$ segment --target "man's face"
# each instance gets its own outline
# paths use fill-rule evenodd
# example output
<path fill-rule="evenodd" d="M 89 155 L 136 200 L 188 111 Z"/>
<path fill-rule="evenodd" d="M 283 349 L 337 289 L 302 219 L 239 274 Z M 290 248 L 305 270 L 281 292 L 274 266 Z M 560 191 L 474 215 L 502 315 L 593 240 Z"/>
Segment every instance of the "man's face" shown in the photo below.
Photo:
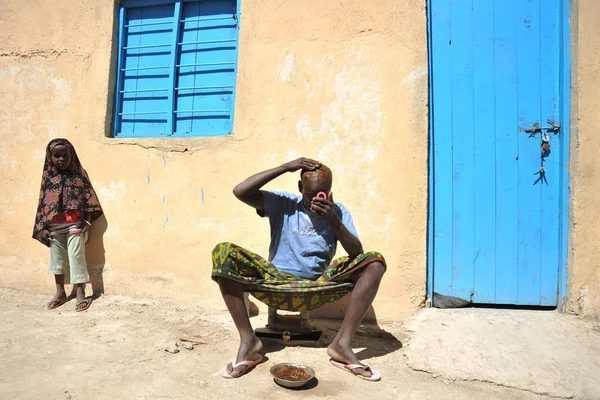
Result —
<path fill-rule="evenodd" d="M 331 177 L 324 174 L 320 171 L 309 171 L 302 174 L 301 181 L 299 181 L 299 189 L 302 193 L 304 205 L 308 209 L 310 209 L 311 202 L 314 197 L 316 197 L 319 192 L 324 192 L 328 195 L 331 190 Z"/>

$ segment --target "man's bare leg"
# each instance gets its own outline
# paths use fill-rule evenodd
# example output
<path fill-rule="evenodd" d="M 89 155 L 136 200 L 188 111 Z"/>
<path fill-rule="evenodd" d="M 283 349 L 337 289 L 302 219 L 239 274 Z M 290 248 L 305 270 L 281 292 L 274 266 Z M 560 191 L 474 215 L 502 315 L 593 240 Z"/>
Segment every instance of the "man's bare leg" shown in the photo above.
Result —
<path fill-rule="evenodd" d="M 254 354 L 259 353 L 262 349 L 262 343 L 259 338 L 255 335 L 251 325 L 245 305 L 243 286 L 235 281 L 228 279 L 219 277 L 217 280 L 224 300 L 240 336 L 240 346 L 236 358 L 236 363 L 250 359 Z M 227 370 L 233 378 L 240 375 L 246 370 L 247 366 L 240 366 L 234 369 L 228 363 Z"/>
<path fill-rule="evenodd" d="M 361 364 L 352 350 L 352 340 L 357 329 L 362 320 L 372 303 L 378 290 L 382 278 L 385 271 L 383 264 L 379 262 L 374 262 L 366 267 L 365 271 L 360 275 L 352 292 L 349 307 L 338 333 L 330 345 L 327 350 L 329 356 L 336 361 L 348 364 Z M 371 372 L 360 369 L 356 369 L 351 372 L 367 376 L 371 376 Z"/>

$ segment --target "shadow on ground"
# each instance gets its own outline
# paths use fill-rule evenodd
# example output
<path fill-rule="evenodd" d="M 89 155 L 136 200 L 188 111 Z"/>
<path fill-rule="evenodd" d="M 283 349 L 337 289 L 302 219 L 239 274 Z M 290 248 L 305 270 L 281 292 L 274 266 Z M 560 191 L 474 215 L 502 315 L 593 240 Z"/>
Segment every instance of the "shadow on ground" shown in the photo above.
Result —
<path fill-rule="evenodd" d="M 403 345 L 402 341 L 391 333 L 379 327 L 376 323 L 362 324 L 357 331 L 353 343 L 353 349 L 361 349 L 356 354 L 360 360 L 381 357 L 389 354 L 401 349 Z M 313 321 L 315 328 L 322 331 L 321 338 L 317 341 L 292 341 L 286 342 L 276 339 L 261 338 L 266 353 L 273 353 L 282 350 L 287 347 L 297 347 L 326 348 L 331 344 L 337 333 L 340 325 L 340 321 L 324 320 Z"/>

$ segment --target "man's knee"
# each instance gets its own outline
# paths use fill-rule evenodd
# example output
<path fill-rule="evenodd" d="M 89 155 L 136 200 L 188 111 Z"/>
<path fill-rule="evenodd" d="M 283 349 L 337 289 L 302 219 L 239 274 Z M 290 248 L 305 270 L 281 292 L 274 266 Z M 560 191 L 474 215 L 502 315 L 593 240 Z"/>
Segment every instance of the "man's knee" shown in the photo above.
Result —
<path fill-rule="evenodd" d="M 212 253 L 213 258 L 216 255 L 220 254 L 225 249 L 232 249 L 238 246 L 230 242 L 223 242 L 218 244 L 213 248 Z"/>
<path fill-rule="evenodd" d="M 350 281 L 356 282 L 363 277 L 367 275 L 369 281 L 378 282 L 381 280 L 386 270 L 385 266 L 382 262 L 376 261 L 367 265 L 363 268 L 355 272 L 350 275 Z"/>
<path fill-rule="evenodd" d="M 367 270 L 371 271 L 371 273 L 378 277 L 378 280 L 382 278 L 386 271 L 386 267 L 383 263 L 379 261 L 375 261 L 375 262 L 369 264 L 366 268 Z"/>

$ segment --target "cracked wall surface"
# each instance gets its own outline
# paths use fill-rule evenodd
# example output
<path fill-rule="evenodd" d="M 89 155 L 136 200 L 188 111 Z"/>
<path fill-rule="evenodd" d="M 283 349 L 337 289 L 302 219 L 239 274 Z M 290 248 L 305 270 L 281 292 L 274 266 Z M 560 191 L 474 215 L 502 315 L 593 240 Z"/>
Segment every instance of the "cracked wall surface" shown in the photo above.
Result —
<path fill-rule="evenodd" d="M 96 281 L 103 274 L 105 292 L 195 302 L 222 308 L 219 292 L 210 279 L 210 251 L 219 241 L 232 241 L 264 255 L 268 254 L 268 224 L 230 194 L 233 186 L 250 174 L 301 156 L 316 158 L 334 168 L 334 196 L 351 210 L 365 248 L 383 252 L 389 268 L 370 316 L 395 320 L 413 313 L 424 302 L 426 277 L 428 102 L 426 15 L 425 0 L 387 0 L 331 2 L 312 0 L 300 2 L 243 0 L 234 135 L 218 138 L 119 140 L 109 138 L 114 87 L 115 1 L 0 0 L 0 149 L 5 156 L 0 159 L 0 272 L 4 272 L 4 284 L 17 287 L 26 282 L 34 289 L 51 292 L 51 279 L 46 275 L 47 249 L 30 239 L 46 142 L 53 137 L 66 137 L 74 143 L 105 208 L 107 222 L 96 224 L 89 256 Z M 573 33 L 578 53 L 574 59 L 575 87 L 580 93 L 574 102 L 573 179 L 573 220 L 569 266 L 569 311 L 600 316 L 600 282 L 597 239 L 600 225 L 596 216 L 596 157 L 598 124 L 595 110 L 598 55 L 598 5 L 587 0 L 576 14 L 582 29 Z M 295 191 L 297 176 L 287 175 L 267 187 Z M 343 303 L 324 312 L 340 316 Z"/>

